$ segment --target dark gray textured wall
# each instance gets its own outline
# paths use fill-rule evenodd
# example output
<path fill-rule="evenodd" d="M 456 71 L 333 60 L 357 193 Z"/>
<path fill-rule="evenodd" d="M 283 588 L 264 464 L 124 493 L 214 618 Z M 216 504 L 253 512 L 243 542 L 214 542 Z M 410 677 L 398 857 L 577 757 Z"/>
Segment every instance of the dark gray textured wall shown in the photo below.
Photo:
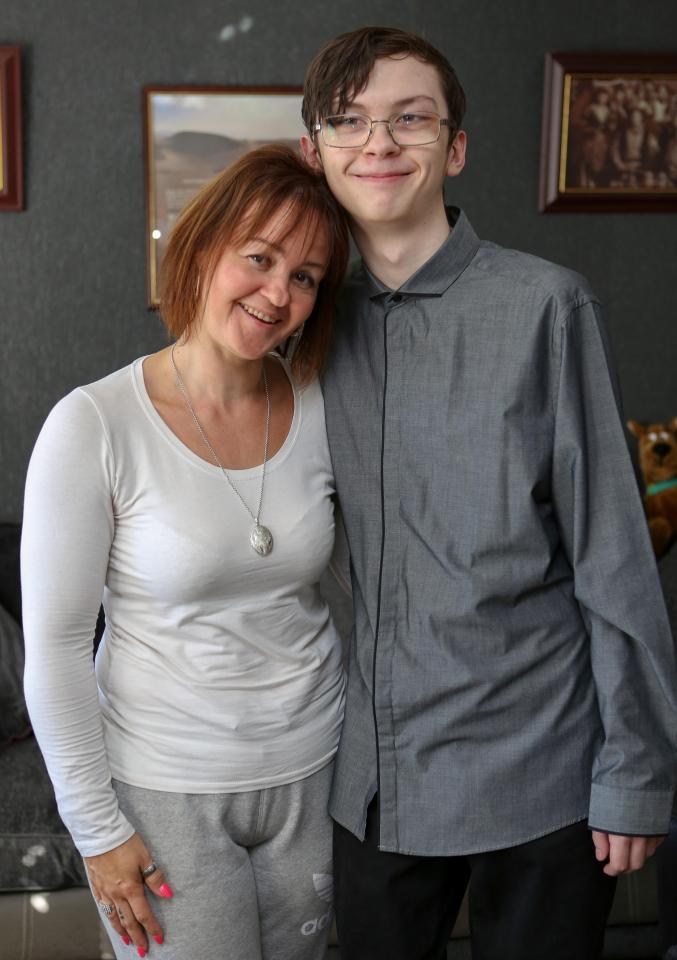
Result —
<path fill-rule="evenodd" d="M 677 48 L 677 2 L 658 0 L 642 5 L 633 0 L 389 0 L 305 0 L 0 0 L 0 43 L 23 45 L 27 209 L 21 213 L 0 213 L 0 519 L 19 519 L 26 462 L 42 421 L 56 400 L 78 383 L 91 381 L 162 345 L 165 339 L 156 316 L 146 310 L 141 87 L 154 83 L 270 85 L 301 83 L 308 59 L 332 35 L 372 22 L 413 29 L 435 42 L 456 65 L 468 94 L 469 160 L 449 197 L 462 202 L 480 235 L 556 260 L 587 274 L 605 303 L 628 416 L 659 419 L 677 414 L 675 284 L 677 217 L 658 214 L 537 214 L 537 199 L 543 59 L 547 50 L 661 50 Z M 235 28 L 231 40 L 218 39 L 228 24 Z M 252 21 L 249 31 L 237 29 L 245 17 Z"/>

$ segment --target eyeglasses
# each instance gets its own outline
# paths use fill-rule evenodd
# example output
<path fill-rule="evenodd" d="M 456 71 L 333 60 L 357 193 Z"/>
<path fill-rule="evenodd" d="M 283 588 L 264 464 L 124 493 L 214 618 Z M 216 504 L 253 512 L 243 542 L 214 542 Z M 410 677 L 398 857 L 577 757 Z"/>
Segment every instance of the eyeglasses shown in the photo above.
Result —
<path fill-rule="evenodd" d="M 386 124 L 391 137 L 396 144 L 404 146 L 434 143 L 439 139 L 442 125 L 449 127 L 449 120 L 432 113 L 417 112 L 398 114 L 386 120 L 374 120 L 361 114 L 329 116 L 313 126 L 313 133 L 321 132 L 322 139 L 326 146 L 341 148 L 360 147 L 366 145 L 373 132 L 373 126 L 378 123 Z"/>

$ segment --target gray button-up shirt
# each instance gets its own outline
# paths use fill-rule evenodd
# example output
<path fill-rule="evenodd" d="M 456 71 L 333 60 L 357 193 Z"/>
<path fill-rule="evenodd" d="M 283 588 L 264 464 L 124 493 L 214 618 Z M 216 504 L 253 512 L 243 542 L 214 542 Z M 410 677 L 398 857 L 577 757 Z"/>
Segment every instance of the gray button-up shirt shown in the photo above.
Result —
<path fill-rule="evenodd" d="M 363 837 L 368 801 L 379 791 L 381 849 L 423 855 L 449 855 L 509 847 L 589 816 L 591 828 L 647 836 L 668 831 L 677 749 L 677 687 L 674 650 L 634 474 L 626 447 L 598 302 L 583 278 L 553 264 L 479 240 L 465 216 L 457 211 L 455 228 L 438 252 L 394 293 L 381 285 L 361 264 L 348 281 L 324 385 L 328 433 L 350 550 L 355 613 L 345 723 L 337 763 L 330 813 L 354 834 Z"/>

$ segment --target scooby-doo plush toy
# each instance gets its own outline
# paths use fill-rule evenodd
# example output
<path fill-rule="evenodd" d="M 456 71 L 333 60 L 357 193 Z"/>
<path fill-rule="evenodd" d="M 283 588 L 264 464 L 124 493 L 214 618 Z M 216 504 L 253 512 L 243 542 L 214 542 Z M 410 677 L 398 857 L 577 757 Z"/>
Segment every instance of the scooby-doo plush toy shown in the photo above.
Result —
<path fill-rule="evenodd" d="M 659 423 L 644 425 L 632 420 L 627 421 L 628 429 L 639 439 L 639 461 L 645 485 L 645 508 L 655 554 L 658 558 L 663 555 L 677 535 L 677 416 L 669 424 Z"/>

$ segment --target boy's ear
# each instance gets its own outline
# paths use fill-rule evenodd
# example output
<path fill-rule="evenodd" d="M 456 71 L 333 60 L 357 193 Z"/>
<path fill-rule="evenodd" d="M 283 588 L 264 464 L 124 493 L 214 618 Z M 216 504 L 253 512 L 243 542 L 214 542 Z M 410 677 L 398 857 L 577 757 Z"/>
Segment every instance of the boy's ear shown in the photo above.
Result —
<path fill-rule="evenodd" d="M 467 141 L 467 137 L 465 132 L 461 130 L 457 134 L 449 150 L 446 171 L 446 175 L 451 177 L 460 174 L 465 164 Z"/>
<path fill-rule="evenodd" d="M 320 152 L 312 139 L 305 133 L 300 139 L 300 146 L 304 158 L 310 167 L 320 172 L 323 170 Z"/>

